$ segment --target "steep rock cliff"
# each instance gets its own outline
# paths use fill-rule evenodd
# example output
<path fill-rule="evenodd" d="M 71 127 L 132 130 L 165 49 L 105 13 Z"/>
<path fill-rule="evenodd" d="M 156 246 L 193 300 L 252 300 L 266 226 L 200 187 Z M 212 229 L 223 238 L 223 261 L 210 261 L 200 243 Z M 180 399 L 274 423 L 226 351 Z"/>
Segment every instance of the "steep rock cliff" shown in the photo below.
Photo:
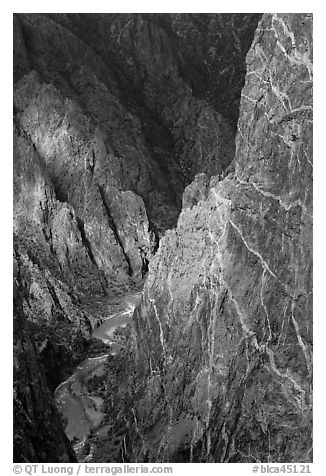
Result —
<path fill-rule="evenodd" d="M 66 374 L 66 370 L 76 364 L 85 353 L 91 330 L 97 323 L 96 314 L 91 315 L 81 307 L 80 297 L 86 294 L 104 295 L 105 283 L 101 276 L 89 250 L 85 244 L 81 228 L 73 208 L 69 205 L 56 200 L 54 189 L 35 149 L 26 136 L 18 127 L 14 129 L 14 201 L 15 205 L 14 224 L 14 278 L 19 292 L 16 297 L 17 305 L 21 306 L 25 317 L 33 328 L 33 339 L 42 361 L 47 362 L 46 369 L 49 385 L 52 390 Z"/>
<path fill-rule="evenodd" d="M 135 407 L 137 430 L 129 440 L 131 460 L 233 462 L 312 461 L 311 399 L 312 395 L 312 80 L 312 16 L 308 14 L 270 15 L 266 13 L 260 23 L 247 58 L 247 74 L 241 100 L 234 168 L 225 178 L 199 176 L 184 194 L 184 206 L 175 229 L 167 232 L 161 242 L 159 251 L 151 262 L 141 305 L 134 314 L 138 363 L 147 382 L 143 397 Z"/>
<path fill-rule="evenodd" d="M 76 462 L 75 454 L 64 432 L 61 420 L 52 398 L 42 366 L 38 360 L 37 352 L 31 338 L 31 332 L 28 328 L 28 323 L 25 318 L 18 294 L 19 290 L 15 286 L 14 325 L 14 462 L 58 462 L 63 463 Z"/>
<path fill-rule="evenodd" d="M 196 69 L 196 76 L 191 79 L 199 95 L 211 104 L 236 128 L 239 110 L 239 103 L 241 90 L 244 84 L 244 78 L 246 70 L 245 57 L 246 53 L 250 47 L 253 37 L 253 33 L 262 14 L 231 14 L 171 14 L 172 28 L 183 48 L 185 56 L 193 63 Z"/>
<path fill-rule="evenodd" d="M 40 366 L 42 377 L 40 385 L 30 383 L 44 400 L 43 416 L 53 408 L 51 393 L 85 354 L 92 329 L 104 316 L 106 300 L 142 284 L 160 237 L 166 229 L 176 224 L 184 188 L 199 171 L 209 176 L 222 173 L 234 157 L 234 132 L 231 116 L 223 117 L 218 106 L 203 94 L 209 75 L 198 75 L 198 65 L 207 61 L 197 49 L 190 55 L 180 37 L 181 17 L 175 22 L 171 15 L 16 14 L 14 20 L 14 267 L 17 289 L 16 304 L 21 310 L 32 350 L 24 354 L 15 348 L 27 365 L 21 365 L 17 381 L 27 382 L 30 374 L 36 375 Z M 218 38 L 221 57 L 225 38 L 229 52 L 236 52 L 229 61 L 236 69 L 242 63 L 250 42 L 239 43 L 239 36 L 253 37 L 257 15 L 240 15 L 232 19 L 235 37 L 225 36 L 230 27 L 230 21 L 223 24 L 222 17 L 214 23 L 212 28 L 219 31 L 205 39 L 207 47 Z M 50 451 L 39 454 L 30 449 L 33 429 L 20 438 L 15 458 L 20 453 L 27 460 L 50 461 Z M 245 75 L 243 70 L 236 82 L 229 79 L 238 95 Z M 17 403 L 28 397 L 28 386 L 21 385 Z M 51 441 L 61 424 L 55 420 L 54 426 L 48 425 Z M 21 435 L 22 419 L 18 418 L 14 434 Z M 234 76 L 231 68 L 223 73 L 224 81 Z M 232 92 L 229 107 L 239 109 Z M 27 413 L 32 422 L 34 409 L 32 403 Z M 23 327 L 17 329 L 18 342 Z"/>
<path fill-rule="evenodd" d="M 196 76 L 201 52 L 196 50 L 196 60 L 190 57 L 178 32 L 180 27 L 190 21 L 190 17 L 178 18 L 178 29 L 171 15 L 123 14 L 119 15 L 15 14 L 14 19 L 14 164 L 15 200 L 14 204 L 15 250 L 20 265 L 25 271 L 20 273 L 27 315 L 35 321 L 54 321 L 64 315 L 79 327 L 80 313 L 73 305 L 81 299 L 107 294 L 111 296 L 141 284 L 148 269 L 148 264 L 158 245 L 158 235 L 175 223 L 181 206 L 181 198 L 184 187 L 199 171 L 211 174 L 222 172 L 234 156 L 234 134 L 227 120 L 198 93 L 198 86 L 207 80 Z M 248 45 L 243 44 L 239 51 L 238 30 L 244 30 L 252 37 L 257 15 L 240 16 L 241 26 L 234 24 L 234 39 L 225 38 L 229 49 L 245 55 Z M 222 51 L 224 31 L 229 31 L 229 20 L 224 25 L 220 18 L 214 27 L 218 32 Z M 205 40 L 206 44 L 217 39 L 212 37 Z M 237 64 L 238 57 L 230 62 Z"/>

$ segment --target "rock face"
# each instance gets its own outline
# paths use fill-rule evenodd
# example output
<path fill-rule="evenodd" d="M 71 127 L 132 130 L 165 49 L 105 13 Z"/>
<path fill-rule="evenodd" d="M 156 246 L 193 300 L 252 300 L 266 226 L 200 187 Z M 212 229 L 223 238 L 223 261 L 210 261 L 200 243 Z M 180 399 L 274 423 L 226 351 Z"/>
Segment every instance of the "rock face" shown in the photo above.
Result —
<path fill-rule="evenodd" d="M 184 49 L 187 56 L 194 63 L 196 70 L 196 77 L 191 78 L 194 85 L 199 95 L 204 98 L 226 117 L 232 126 L 236 127 L 239 110 L 240 93 L 243 86 L 246 69 L 244 52 L 249 50 L 253 37 L 252 33 L 255 29 L 262 14 L 171 14 L 172 27 Z"/>
<path fill-rule="evenodd" d="M 74 213 L 70 206 L 56 201 L 53 188 L 41 166 L 38 156 L 33 147 L 24 136 L 16 128 L 14 151 L 14 194 L 15 206 L 14 229 L 14 275 L 17 286 L 20 291 L 18 297 L 23 313 L 35 328 L 35 344 L 40 347 L 44 356 L 52 349 L 57 346 L 54 341 L 60 345 L 52 359 L 54 364 L 60 353 L 67 366 L 74 364 L 83 353 L 86 342 L 90 335 L 91 325 L 86 313 L 76 307 L 77 295 L 73 288 L 77 279 L 81 287 L 85 286 L 86 274 L 92 272 L 96 277 L 97 271 L 85 251 Z M 62 375 L 60 368 L 60 361 L 57 361 L 58 369 L 52 368 L 53 374 L 52 380 L 54 387 Z M 69 344 L 65 349 L 64 343 Z M 93 288 L 96 292 L 96 283 Z"/>
<path fill-rule="evenodd" d="M 37 162 L 55 204 L 55 212 L 51 202 L 44 212 L 34 202 L 28 209 L 24 204 L 30 202 L 29 191 L 23 184 L 18 194 L 17 233 L 24 240 L 24 230 L 19 229 L 30 216 L 45 213 L 51 222 L 44 237 L 50 247 L 50 261 L 58 261 L 62 277 L 79 292 L 116 294 L 142 282 L 150 260 L 157 247 L 158 236 L 175 224 L 180 210 L 184 186 L 200 171 L 209 175 L 220 174 L 234 157 L 234 131 L 230 124 L 200 91 L 211 72 L 198 76 L 198 64 L 202 70 L 217 62 L 222 53 L 207 53 L 209 45 L 225 35 L 228 51 L 233 58 L 229 65 L 242 65 L 258 19 L 257 15 L 230 15 L 223 24 L 221 15 L 202 17 L 197 27 L 203 35 L 208 20 L 210 24 L 210 36 L 205 37 L 205 54 L 196 48 L 191 56 L 183 40 L 196 22 L 196 15 L 185 16 L 140 14 L 80 14 L 16 14 L 14 18 L 14 114 L 18 153 L 24 157 L 19 181 L 23 182 L 29 162 Z M 222 77 L 231 76 L 239 95 L 244 75 L 235 82 L 233 71 L 223 71 Z M 42 193 L 43 181 L 34 186 Z M 234 37 L 231 42 L 229 33 L 231 23 Z M 23 153 L 22 136 L 28 145 Z"/>
<path fill-rule="evenodd" d="M 246 61 L 248 72 L 242 99 L 235 161 L 235 129 L 246 68 L 245 59 L 261 14 L 15 14 L 14 19 L 14 267 L 17 292 L 15 303 L 16 396 L 15 457 L 18 461 L 72 461 L 75 457 L 65 437 L 52 400 L 53 391 L 87 352 L 91 332 L 105 313 L 107 299 L 142 286 L 150 265 L 142 306 L 135 317 L 135 345 L 141 377 L 137 382 L 138 407 L 122 401 L 121 408 L 134 408 L 138 428 L 123 457 L 132 459 L 206 461 L 249 460 L 240 454 L 251 454 L 250 441 L 259 435 L 262 446 L 255 457 L 263 459 L 267 438 L 276 438 L 283 458 L 309 449 L 292 435 L 309 431 L 308 368 L 310 351 L 309 290 L 311 179 L 311 122 L 311 20 L 303 16 L 265 16 Z M 269 397 L 263 379 L 268 379 L 273 401 L 278 398 L 280 411 L 271 428 L 263 415 L 252 421 L 255 405 L 268 414 Z M 34 433 L 49 443 L 41 453 Z M 162 442 L 151 428 L 155 422 L 164 433 Z M 33 421 L 47 421 L 42 432 Z M 242 402 L 246 411 L 235 412 Z M 281 431 L 279 421 L 289 426 Z"/>
<path fill-rule="evenodd" d="M 247 75 L 241 98 L 234 168 L 225 178 L 199 176 L 184 192 L 184 205 L 176 229 L 167 231 L 152 262 L 144 289 L 142 303 L 133 316 L 136 333 L 135 346 L 145 385 L 142 398 L 134 405 L 138 431 L 130 437 L 130 457 L 132 461 L 281 462 L 307 462 L 312 460 L 311 386 L 312 379 L 312 14 L 272 15 L 264 14 L 247 57 Z"/>
<path fill-rule="evenodd" d="M 71 462 L 76 462 L 76 457 L 64 432 L 61 420 L 52 398 L 42 366 L 38 360 L 37 352 L 31 338 L 31 334 L 29 329 L 20 304 L 19 296 L 16 295 L 14 310 L 14 462 L 38 462 L 42 461 L 66 463 Z"/>

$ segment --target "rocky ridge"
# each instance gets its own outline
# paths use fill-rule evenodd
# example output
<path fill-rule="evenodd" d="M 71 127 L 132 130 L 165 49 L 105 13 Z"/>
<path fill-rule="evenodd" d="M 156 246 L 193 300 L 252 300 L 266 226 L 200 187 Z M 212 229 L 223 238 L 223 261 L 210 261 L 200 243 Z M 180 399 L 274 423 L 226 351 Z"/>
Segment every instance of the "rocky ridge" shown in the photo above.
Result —
<path fill-rule="evenodd" d="M 184 206 L 175 229 L 166 233 L 151 264 L 141 303 L 134 316 L 137 365 L 142 368 L 145 385 L 142 396 L 134 408 L 137 429 L 129 439 L 130 458 L 137 461 L 276 462 L 307 462 L 312 460 L 312 143 L 312 14 L 272 15 L 264 14 L 247 57 L 247 75 L 241 98 L 234 168 L 225 178 L 199 176 L 184 192 Z"/>
<path fill-rule="evenodd" d="M 169 16 L 151 15 L 116 15 L 16 14 L 14 18 L 14 114 L 15 194 L 14 214 L 15 228 L 15 255 L 26 272 L 27 287 L 22 281 L 28 303 L 24 307 L 28 316 L 62 314 L 62 309 L 69 307 L 70 316 L 81 313 L 72 303 L 95 295 L 114 296 L 141 284 L 148 269 L 148 264 L 158 245 L 159 235 L 175 224 L 181 205 L 183 187 L 199 170 L 218 174 L 231 160 L 234 153 L 234 135 L 226 120 L 207 102 L 198 96 L 185 81 L 185 76 L 193 77 L 195 69 L 183 54 Z M 52 292 L 43 278 L 44 273 L 50 276 Z M 247 23 L 248 35 L 253 28 L 253 20 Z"/>
<path fill-rule="evenodd" d="M 63 436 L 51 393 L 87 352 L 91 331 L 103 318 L 108 299 L 141 286 L 150 267 L 141 305 L 134 317 L 133 349 L 107 363 L 124 418 L 116 420 L 112 436 L 122 431 L 124 448 L 104 457 L 136 461 L 309 461 L 311 457 L 311 234 L 312 22 L 310 15 L 264 15 L 244 63 L 260 15 L 44 14 L 15 14 L 14 71 L 14 256 L 20 329 L 14 335 L 18 355 L 24 339 L 28 342 L 27 367 L 16 364 L 16 402 L 29 417 L 17 412 L 18 453 L 27 461 L 75 460 L 69 443 Z M 30 444 L 35 407 L 19 382 L 42 373 L 39 385 L 33 377 L 34 391 L 45 395 L 40 420 L 53 411 L 55 426 L 48 425 L 40 435 L 49 442 L 49 449 L 40 455 Z M 235 162 L 235 128 L 246 67 L 246 82 L 242 93 Z"/>

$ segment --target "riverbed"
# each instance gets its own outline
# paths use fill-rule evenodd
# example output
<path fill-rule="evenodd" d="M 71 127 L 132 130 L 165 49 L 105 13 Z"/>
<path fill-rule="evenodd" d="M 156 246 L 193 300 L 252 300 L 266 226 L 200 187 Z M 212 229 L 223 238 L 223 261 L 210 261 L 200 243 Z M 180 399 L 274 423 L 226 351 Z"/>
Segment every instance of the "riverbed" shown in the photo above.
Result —
<path fill-rule="evenodd" d="M 102 355 L 85 359 L 77 367 L 71 376 L 57 387 L 54 396 L 56 405 L 66 422 L 65 431 L 70 441 L 72 441 L 77 455 L 82 451 L 85 442 L 91 431 L 99 428 L 104 418 L 103 405 L 103 399 L 99 396 L 90 395 L 88 392 L 87 384 L 90 379 L 95 376 L 102 376 L 105 372 L 105 363 L 109 354 L 113 355 L 119 351 L 119 346 L 114 341 L 114 332 L 117 328 L 126 326 L 130 322 L 134 309 L 139 302 L 141 297 L 141 292 L 124 294 L 107 304 L 108 312 L 101 325 L 94 329 L 92 334 L 92 338 L 99 339 L 107 345 L 107 352 Z"/>

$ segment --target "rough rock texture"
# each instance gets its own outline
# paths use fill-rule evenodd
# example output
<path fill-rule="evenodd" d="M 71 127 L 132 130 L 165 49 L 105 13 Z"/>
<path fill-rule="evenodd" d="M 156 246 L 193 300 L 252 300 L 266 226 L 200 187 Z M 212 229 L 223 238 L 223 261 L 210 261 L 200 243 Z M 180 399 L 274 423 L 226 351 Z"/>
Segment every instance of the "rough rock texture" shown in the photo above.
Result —
<path fill-rule="evenodd" d="M 14 462 L 58 462 L 62 463 L 75 462 L 76 458 L 71 446 L 63 430 L 62 422 L 53 402 L 42 367 L 37 357 L 37 352 L 31 338 L 31 333 L 16 294 L 14 310 Z"/>
<path fill-rule="evenodd" d="M 133 89 L 135 96 L 139 97 L 151 114 L 169 133 L 174 149 L 173 155 L 168 155 L 165 159 L 170 180 L 173 185 L 174 193 L 180 196 L 180 191 L 175 184 L 175 174 L 181 173 L 182 184 L 189 182 L 199 170 L 211 174 L 217 174 L 228 165 L 234 154 L 233 132 L 225 118 L 206 101 L 201 98 L 199 85 L 207 85 L 208 80 L 198 76 L 197 63 L 205 64 L 198 50 L 195 54 L 196 62 L 188 55 L 185 46 L 179 40 L 178 34 L 173 31 L 173 22 L 170 15 L 119 15 L 103 16 L 98 20 L 99 31 L 104 28 L 109 32 L 108 43 L 100 46 L 115 55 L 120 68 L 119 74 L 133 79 Z M 252 38 L 254 24 L 241 16 L 243 22 L 242 26 Z M 219 29 L 216 24 L 216 30 L 223 34 L 229 25 L 223 23 Z M 163 136 L 158 146 L 164 150 L 166 138 Z M 185 22 L 191 29 L 191 22 L 186 17 Z M 242 49 L 242 59 L 249 47 Z M 164 159 L 159 150 L 158 160 Z M 241 88 L 241 82 L 238 81 L 238 92 Z M 223 46 L 229 39 L 223 38 Z M 234 39 L 231 48 L 236 49 Z M 155 136 L 152 140 L 156 141 L 161 138 Z"/>
<path fill-rule="evenodd" d="M 130 459 L 139 461 L 274 462 L 307 462 L 312 460 L 312 425 L 311 421 L 312 367 L 312 14 L 265 14 L 260 23 L 247 58 L 247 73 L 241 101 L 234 168 L 223 180 L 213 177 L 210 181 L 202 175 L 185 191 L 184 208 L 178 220 L 177 228 L 166 233 L 150 266 L 141 304 L 134 316 L 138 362 L 147 381 L 143 396 L 133 409 L 137 427 L 129 442 Z"/>
<path fill-rule="evenodd" d="M 130 218 L 127 225 L 117 220 L 117 215 L 125 213 L 132 216 L 134 225 L 133 238 L 146 253 L 150 255 L 151 241 L 148 222 L 144 205 L 140 197 L 130 192 L 126 193 L 118 188 L 117 181 L 110 179 L 110 162 L 101 167 L 101 158 L 106 161 L 106 153 L 102 151 L 104 146 L 98 130 L 93 130 L 87 116 L 83 115 L 78 105 L 68 98 L 64 99 L 56 88 L 49 85 L 41 85 L 37 73 L 33 71 L 16 83 L 15 94 L 16 119 L 20 127 L 32 142 L 43 163 L 52 182 L 58 199 L 71 205 L 75 211 L 79 227 L 85 242 L 89 243 L 88 250 L 93 262 L 105 279 L 112 281 L 128 281 L 128 275 L 135 273 L 135 277 L 140 274 L 139 266 L 131 268 L 130 259 L 138 260 L 133 256 L 133 252 L 139 255 L 138 247 L 129 240 L 127 251 L 124 235 L 131 232 Z"/>
<path fill-rule="evenodd" d="M 223 173 L 234 157 L 235 145 L 234 119 L 239 107 L 238 99 L 244 78 L 244 60 L 258 20 L 258 15 L 230 15 L 223 24 L 223 15 L 200 17 L 198 28 L 205 39 L 205 55 L 200 48 L 190 49 L 184 38 L 192 29 L 197 16 L 184 16 L 140 14 L 14 14 L 14 271 L 18 291 L 16 302 L 26 324 L 17 330 L 18 341 L 20 330 L 26 327 L 31 350 L 26 353 L 26 366 L 20 365 L 19 381 L 28 382 L 30 369 L 36 375 L 39 364 L 43 376 L 35 391 L 45 395 L 41 421 L 52 409 L 51 393 L 86 353 L 91 331 L 105 313 L 106 300 L 142 285 L 160 238 L 166 229 L 175 225 L 181 208 L 183 188 L 202 172 L 210 176 Z M 30 430 L 22 433 L 19 418 L 15 430 L 20 436 L 16 457 L 20 452 L 27 460 L 51 461 L 50 451 L 33 454 Z M 221 103 L 212 101 L 213 94 L 205 96 L 204 89 L 221 71 L 220 85 L 230 84 Z M 218 64 L 226 47 L 229 68 L 219 70 Z M 18 401 L 28 398 L 28 386 L 20 386 Z M 219 53 L 209 52 L 211 41 L 215 45 L 218 37 Z M 203 196 L 204 191 L 189 199 L 191 205 Z M 55 423 L 48 431 L 54 435 L 59 424 Z M 207 190 L 208 178 L 198 183 Z M 207 20 L 211 25 L 209 35 L 205 33 Z M 32 403 L 26 414 L 32 415 L 34 410 Z M 18 342 L 16 350 L 25 358 Z M 226 105 L 235 111 L 228 115 Z"/>
<path fill-rule="evenodd" d="M 14 137 L 14 273 L 20 292 L 19 298 L 26 316 L 36 326 L 57 327 L 56 331 L 51 332 L 58 342 L 64 335 L 64 342 L 73 341 L 76 334 L 80 336 L 75 345 L 83 347 L 82 341 L 89 338 L 92 325 L 97 321 L 78 307 L 79 295 L 87 290 L 96 294 L 103 293 L 103 285 L 98 271 L 87 248 L 84 244 L 84 239 L 73 208 L 69 205 L 56 200 L 54 190 L 35 149 L 23 132 L 15 127 Z M 70 353 L 76 360 L 80 354 L 75 347 Z M 50 339 L 51 335 L 45 333 L 44 340 Z"/>
<path fill-rule="evenodd" d="M 15 219 L 21 241 L 25 241 L 23 221 L 29 222 L 31 216 L 46 214 L 51 222 L 40 239 L 33 239 L 41 247 L 45 238 L 49 251 L 42 253 L 51 262 L 58 260 L 62 277 L 79 292 L 116 294 L 142 282 L 150 260 L 157 247 L 158 234 L 176 223 L 184 187 L 199 171 L 211 175 L 221 173 L 234 157 L 234 132 L 226 119 L 197 92 L 199 84 L 207 83 L 208 79 L 196 77 L 199 62 L 206 63 L 199 49 L 191 57 L 180 36 L 180 28 L 190 28 L 196 16 L 175 19 L 171 15 L 114 14 L 110 15 L 84 14 L 16 14 L 14 18 L 14 117 L 18 138 L 24 137 L 30 148 L 17 144 L 16 149 L 26 163 L 20 172 L 21 189 Z M 51 192 L 45 212 L 34 202 L 28 207 L 30 191 L 23 184 L 29 160 L 35 162 L 34 155 Z M 227 33 L 224 41 L 235 56 L 230 63 L 236 65 L 244 57 L 249 45 L 238 43 L 241 36 L 252 37 L 258 15 L 231 16 L 234 33 L 233 41 Z M 219 36 L 221 50 L 224 43 L 223 34 L 230 31 L 230 18 L 224 23 L 220 17 L 211 27 L 211 36 L 205 39 L 206 47 Z M 239 93 L 244 77 L 236 81 Z M 34 186 L 42 193 L 43 181 Z"/>
<path fill-rule="evenodd" d="M 190 56 L 179 32 L 182 26 L 189 34 L 198 15 L 181 17 L 176 21 L 171 15 L 123 14 L 102 15 L 96 14 L 58 14 L 44 15 L 15 15 L 16 39 L 14 46 L 14 77 L 28 83 L 20 94 L 23 112 L 20 119 L 41 155 L 51 167 L 51 175 L 63 198 L 72 201 L 77 190 L 71 191 L 71 166 L 80 168 L 78 176 L 88 177 L 87 184 L 73 184 L 82 196 L 89 182 L 130 190 L 143 198 L 150 218 L 161 231 L 175 223 L 180 207 L 183 188 L 198 172 L 217 174 L 229 164 L 234 154 L 234 130 L 221 115 L 218 102 L 212 106 L 201 94 L 213 77 L 229 79 L 239 96 L 244 77 L 244 61 L 259 15 L 232 15 L 223 22 L 223 15 L 204 15 L 205 21 L 211 21 L 210 35 L 205 40 L 205 48 L 218 43 L 220 53 L 212 56 L 216 64 L 227 47 L 227 60 L 231 69 L 222 68 L 198 77 L 199 64 L 203 70 L 211 64 L 197 47 Z M 238 98 L 229 102 L 228 109 L 238 110 Z M 235 80 L 232 68 L 241 70 Z M 199 23 L 201 34 L 206 30 L 206 25 Z M 34 70 L 29 80 L 23 77 Z M 242 43 L 240 39 L 245 36 L 247 40 Z"/>
<path fill-rule="evenodd" d="M 196 69 L 196 76 L 192 78 L 192 83 L 200 96 L 206 100 L 228 119 L 231 125 L 236 127 L 239 109 L 238 107 L 241 90 L 244 84 L 244 78 L 246 70 L 245 53 L 250 47 L 253 38 L 252 33 L 255 29 L 262 14 L 230 14 L 171 14 L 172 27 L 185 51 L 185 55 L 192 61 Z"/>

